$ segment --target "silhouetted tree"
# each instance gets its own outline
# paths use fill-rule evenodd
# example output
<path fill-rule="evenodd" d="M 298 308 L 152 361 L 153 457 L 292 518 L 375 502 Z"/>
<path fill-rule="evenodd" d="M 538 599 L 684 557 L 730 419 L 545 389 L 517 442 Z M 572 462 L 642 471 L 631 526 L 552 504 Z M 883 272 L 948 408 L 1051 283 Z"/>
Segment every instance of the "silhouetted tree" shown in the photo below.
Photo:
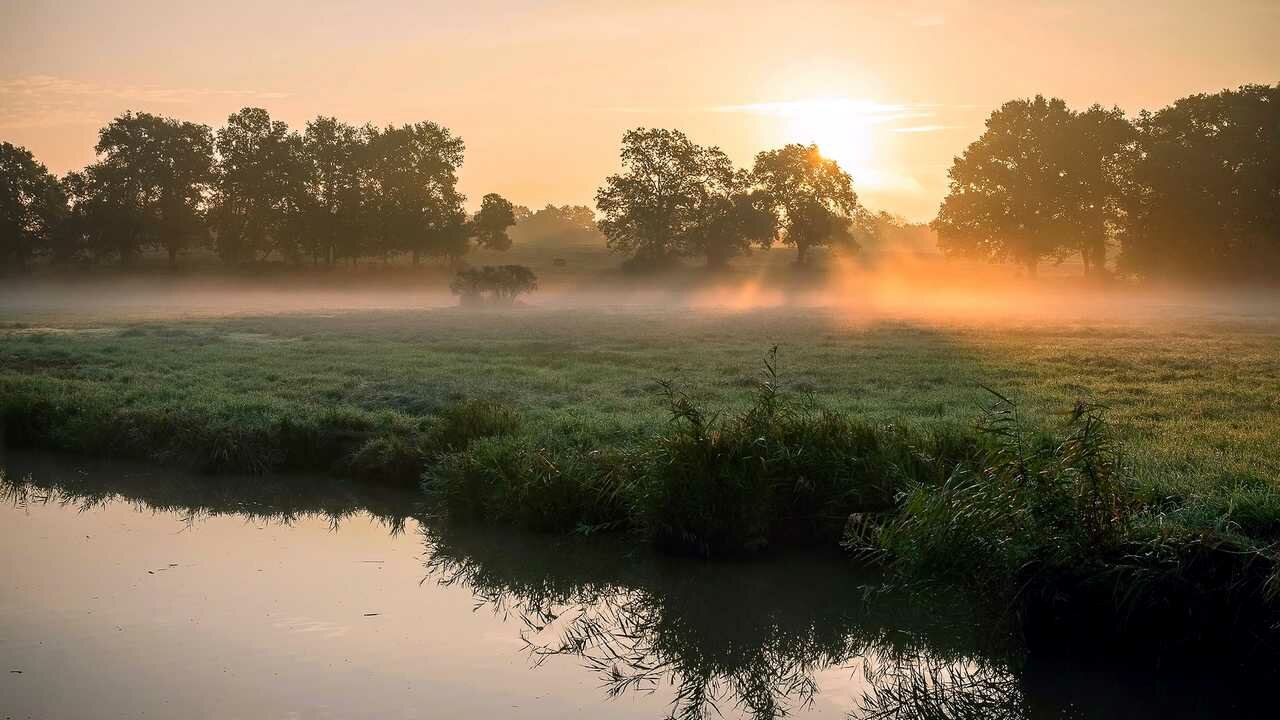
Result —
<path fill-rule="evenodd" d="M 987 119 L 986 131 L 955 160 L 949 171 L 950 187 L 932 227 L 938 232 L 940 247 L 948 254 L 1022 263 L 1032 274 L 1043 259 L 1061 260 L 1067 253 L 1079 252 L 1087 271 L 1106 265 L 1106 239 L 1119 220 L 1127 174 L 1134 146 L 1131 127 L 1119 109 L 1105 110 L 1096 106 L 1083 113 L 1072 112 L 1061 99 L 1032 98 L 1007 102 Z"/>
<path fill-rule="evenodd" d="M 485 249 L 503 251 L 510 249 L 512 242 L 506 230 L 516 223 L 513 206 L 509 201 L 494 192 L 483 196 L 481 208 L 471 220 L 471 232 L 477 243 Z"/>
<path fill-rule="evenodd" d="M 281 250 L 285 255 L 296 254 L 292 248 L 282 246 L 294 241 L 299 233 L 299 202 L 306 179 L 301 138 L 290 132 L 285 122 L 272 121 L 266 109 L 246 108 L 228 117 L 227 125 L 216 133 L 216 147 L 219 161 L 216 169 L 215 190 L 210 216 L 219 255 L 230 264 L 266 258 L 273 250 Z"/>
<path fill-rule="evenodd" d="M 11 264 L 21 268 L 33 257 L 52 248 L 57 233 L 66 213 L 66 199 L 62 188 L 55 177 L 26 149 L 6 142 L 0 144 L 0 267 Z"/>
<path fill-rule="evenodd" d="M 394 253 L 410 252 L 416 265 L 421 255 L 458 258 L 466 252 L 468 239 L 465 213 L 462 206 L 465 199 L 456 189 L 457 180 L 456 171 L 462 164 L 465 146 L 462 140 L 435 123 L 421 122 L 410 125 L 371 130 L 365 160 L 370 234 L 374 251 L 385 258 Z"/>
<path fill-rule="evenodd" d="M 362 252 L 362 242 L 365 231 L 362 212 L 362 162 L 369 130 L 358 128 L 329 117 L 320 116 L 308 123 L 303 136 L 303 147 L 309 170 L 306 177 L 307 211 L 307 248 L 314 259 L 332 265 L 340 258 L 356 259 Z"/>
<path fill-rule="evenodd" d="M 758 153 L 755 162 L 753 175 L 764 192 L 783 232 L 782 241 L 797 248 L 797 263 L 804 264 L 811 248 L 825 246 L 835 242 L 857 247 L 854 222 L 858 220 L 858 227 L 869 227 L 871 217 L 858 204 L 850 176 L 834 161 L 823 157 L 816 145 L 789 144 L 780 149 Z"/>
<path fill-rule="evenodd" d="M 114 254 L 124 266 L 130 264 L 146 245 L 147 218 L 139 198 L 139 184 L 132 178 L 107 165 L 95 162 L 80 172 L 69 173 L 62 184 L 70 203 L 70 214 L 63 228 L 63 236 L 68 246 L 75 248 L 74 252 L 87 251 L 95 261 Z"/>
<path fill-rule="evenodd" d="M 94 165 L 95 175 L 118 191 L 107 193 L 103 200 L 128 205 L 117 209 L 121 214 L 133 214 L 137 217 L 139 236 L 135 240 L 137 246 L 121 250 L 121 258 L 126 261 L 142 247 L 159 247 L 166 251 L 170 266 L 176 264 L 177 255 L 204 236 L 203 206 L 213 175 L 213 137 L 209 126 L 148 114 L 127 112 L 101 129 L 95 149 L 100 158 Z"/>
<path fill-rule="evenodd" d="M 771 208 L 770 197 L 767 193 L 751 189 L 752 179 L 749 173 L 729 168 L 727 173 L 714 175 L 724 181 L 709 184 L 694 211 L 692 220 L 681 243 L 684 254 L 704 256 L 708 269 L 723 269 L 731 258 L 750 252 L 751 245 L 771 246 L 777 231 L 777 221 Z"/>
<path fill-rule="evenodd" d="M 639 128 L 624 133 L 621 154 L 623 173 L 608 176 L 596 195 L 596 205 L 603 217 L 598 223 L 611 250 L 630 255 L 632 263 L 643 266 L 655 266 L 670 262 L 679 253 L 689 225 L 695 221 L 696 209 L 703 199 L 708 175 L 719 171 L 715 158 L 708 159 L 719 149 L 708 150 L 693 143 L 681 131 Z"/>
<path fill-rule="evenodd" d="M 1062 164 L 1067 181 L 1063 203 L 1067 251 L 1080 254 L 1086 276 L 1106 272 L 1108 243 L 1119 235 L 1125 216 L 1126 197 L 1132 192 L 1132 173 L 1138 154 L 1137 131 L 1119 108 L 1105 109 L 1097 104 L 1073 117 L 1070 137 Z"/>
<path fill-rule="evenodd" d="M 1280 266 L 1280 85 L 1247 85 L 1236 90 L 1190 96 L 1154 113 L 1142 112 L 1137 123 L 1142 151 L 1134 170 L 1135 186 L 1127 204 L 1128 218 L 1122 234 L 1122 268 L 1137 274 L 1175 276 L 1249 276 L 1275 278 Z"/>
<path fill-rule="evenodd" d="M 521 206 L 516 206 L 514 213 L 516 224 L 510 231 L 513 241 L 523 244 L 596 244 L 606 240 L 596 225 L 595 215 L 591 208 L 584 206 L 556 206 L 550 204 L 535 212 Z"/>

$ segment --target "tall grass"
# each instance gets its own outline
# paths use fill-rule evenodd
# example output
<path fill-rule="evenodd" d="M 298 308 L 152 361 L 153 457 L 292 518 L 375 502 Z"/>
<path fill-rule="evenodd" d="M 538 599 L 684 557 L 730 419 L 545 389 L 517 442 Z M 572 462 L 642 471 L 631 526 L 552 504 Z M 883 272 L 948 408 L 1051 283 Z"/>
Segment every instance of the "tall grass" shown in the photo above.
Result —
<path fill-rule="evenodd" d="M 1000 396 L 980 428 L 988 441 L 973 462 L 962 462 L 940 483 L 912 481 L 901 490 L 896 509 L 876 522 L 850 528 L 845 543 L 866 558 L 882 561 L 901 579 L 921 585 L 942 582 L 964 586 L 1003 601 L 1031 642 L 1052 641 L 1057 647 L 1077 641 L 1121 640 L 1132 648 L 1134 638 L 1161 646 L 1223 644 L 1243 655 L 1255 650 L 1275 656 L 1280 566 L 1273 545 L 1228 527 L 1196 524 L 1194 502 L 1154 502 L 1141 498 L 1122 449 L 1109 427 L 1102 408 L 1081 402 L 1071 411 L 1060 439 L 1026 430 L 1013 403 Z"/>
<path fill-rule="evenodd" d="M 514 411 L 490 403 L 467 401 L 442 408 L 438 414 L 420 417 L 390 410 L 372 411 L 341 405 L 300 405 L 267 398 L 222 396 L 189 398 L 181 403 L 123 404 L 110 392 L 94 384 L 36 377 L 17 381 L 0 377 L 0 423 L 7 443 L 94 455 L 147 459 L 210 473 L 262 473 L 289 471 L 328 472 L 371 480 L 416 485 L 424 465 L 441 453 L 460 450 L 477 438 L 513 432 L 519 425 Z"/>
<path fill-rule="evenodd" d="M 540 445 L 518 437 L 497 438 L 445 456 L 424 475 L 424 489 L 447 507 L 474 517 L 486 517 L 536 529 L 593 532 L 605 529 L 627 529 L 665 550 L 708 557 L 757 552 L 776 545 L 837 543 L 851 514 L 889 510 L 898 488 L 908 480 L 938 479 L 939 469 L 975 453 L 977 439 L 952 432 L 924 434 L 889 425 L 875 425 L 816 407 L 781 392 L 775 349 L 764 362 L 764 374 L 747 409 L 727 415 L 713 413 L 667 383 L 660 383 L 670 412 L 664 429 L 628 446 L 595 448 L 549 437 Z"/>

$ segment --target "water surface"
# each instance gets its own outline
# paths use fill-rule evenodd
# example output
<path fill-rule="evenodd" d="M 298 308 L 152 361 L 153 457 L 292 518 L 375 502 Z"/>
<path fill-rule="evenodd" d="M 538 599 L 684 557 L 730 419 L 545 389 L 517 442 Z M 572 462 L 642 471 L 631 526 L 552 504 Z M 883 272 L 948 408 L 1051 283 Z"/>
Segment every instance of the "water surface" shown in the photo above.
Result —
<path fill-rule="evenodd" d="M 888 594 L 866 595 L 876 578 L 860 574 L 840 557 L 783 556 L 750 562 L 712 564 L 663 558 L 611 539 L 570 540 L 466 526 L 428 517 L 415 493 L 368 489 L 320 478 L 213 478 L 148 467 L 12 452 L 0 458 L 5 475 L 0 517 L 0 713 L 1 718 L 556 718 L 761 717 L 1041 717 L 1108 718 L 1248 716 L 1249 699 L 1200 672 L 1121 667 L 1104 656 L 1075 662 L 1028 661 L 988 618 L 945 597 L 925 607 Z"/>

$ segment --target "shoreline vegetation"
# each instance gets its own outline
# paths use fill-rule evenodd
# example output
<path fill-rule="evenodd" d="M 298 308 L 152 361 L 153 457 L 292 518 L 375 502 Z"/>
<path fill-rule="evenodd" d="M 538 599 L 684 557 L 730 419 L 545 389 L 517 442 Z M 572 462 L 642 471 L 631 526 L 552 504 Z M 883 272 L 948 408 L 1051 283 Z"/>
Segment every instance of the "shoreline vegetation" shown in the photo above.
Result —
<path fill-rule="evenodd" d="M 300 403 L 254 396 L 232 386 L 215 393 L 209 377 L 195 398 L 176 388 L 138 404 L 108 377 L 61 377 L 56 363 L 75 364 L 70 352 L 45 349 L 38 333 L 21 342 L 34 348 L 25 368 L 18 342 L 10 342 L 0 378 L 0 411 L 7 443 L 94 455 L 146 459 L 216 473 L 325 472 L 363 481 L 421 487 L 428 506 L 437 512 L 536 531 L 589 536 L 608 533 L 666 552 L 724 560 L 787 547 L 843 548 L 855 562 L 881 567 L 895 582 L 927 594 L 955 589 L 991 601 L 1034 648 L 1108 639 L 1120 648 L 1190 652 L 1213 648 L 1271 663 L 1280 645 L 1276 624 L 1280 569 L 1274 544 L 1280 537 L 1280 492 L 1260 474 L 1194 493 L 1170 478 L 1136 473 L 1131 450 L 1120 442 L 1103 407 L 1078 401 L 1057 424 L 1020 415 L 1018 405 L 995 390 L 981 392 L 990 409 L 958 423 L 952 418 L 901 423 L 828 406 L 808 395 L 784 390 L 775 346 L 765 361 L 763 377 L 742 380 L 744 402 L 718 413 L 699 394 L 659 380 L 644 390 L 658 410 L 613 430 L 539 427 L 546 417 L 502 401 L 463 397 L 420 411 L 359 408 L 315 397 Z M 174 325 L 124 328 L 118 335 L 181 342 L 187 352 L 218 351 L 212 336 Z"/>

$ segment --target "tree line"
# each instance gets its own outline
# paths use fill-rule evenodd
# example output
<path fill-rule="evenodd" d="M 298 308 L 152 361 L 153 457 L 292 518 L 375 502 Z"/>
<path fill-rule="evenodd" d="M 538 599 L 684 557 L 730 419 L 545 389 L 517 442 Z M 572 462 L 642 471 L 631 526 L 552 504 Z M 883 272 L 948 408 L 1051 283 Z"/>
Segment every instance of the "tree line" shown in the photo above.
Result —
<path fill-rule="evenodd" d="M 850 175 L 812 145 L 793 144 L 759 153 L 750 168 L 737 168 L 719 147 L 698 145 L 678 130 L 637 128 L 622 136 L 620 171 L 607 177 L 595 196 L 595 206 L 549 206 L 535 212 L 489 193 L 476 214 L 468 216 L 456 184 L 465 144 L 447 129 L 430 122 L 380 128 L 318 116 L 299 134 L 258 108 L 245 108 L 219 129 L 143 113 L 125 113 L 100 130 L 95 163 L 58 180 L 25 149 L 0 143 L 0 263 L 24 265 L 39 254 L 61 260 L 114 258 L 127 264 L 147 249 L 164 250 L 172 262 L 189 247 L 208 246 L 230 264 L 275 258 L 326 265 L 393 256 L 460 258 L 472 247 L 505 250 L 515 235 L 523 241 L 602 241 L 631 267 L 662 267 L 692 256 L 717 269 L 739 255 L 779 243 L 794 247 L 798 263 L 807 263 L 815 247 L 855 248 L 888 232 L 917 238 L 924 229 L 861 206 Z M 1020 264 L 1033 273 L 1039 265 L 1077 256 L 1089 275 L 1111 272 L 1150 277 L 1274 278 L 1280 267 L 1280 85 L 1247 85 L 1238 89 L 1181 98 L 1166 108 L 1128 118 L 1119 108 L 1072 110 L 1062 99 L 1039 97 L 1009 101 L 989 115 L 984 132 L 950 165 L 948 194 L 930 226 L 945 254 Z"/>
<path fill-rule="evenodd" d="M 276 259 L 329 265 L 395 256 L 461 258 L 472 245 L 501 250 L 511 246 L 507 230 L 515 221 L 513 204 L 496 194 L 484 195 L 479 212 L 469 216 L 457 187 L 457 172 L 463 161 L 464 143 L 447 129 L 430 122 L 381 127 L 358 127 L 323 116 L 310 121 L 303 132 L 292 131 L 261 108 L 246 108 L 230 116 L 225 126 L 214 132 L 209 126 L 145 113 L 127 112 L 100 129 L 95 162 L 58 180 L 24 148 L 0 143 L 0 181 L 3 233 L 0 239 L 0 263 L 22 266 L 39 254 L 58 261 L 114 259 L 127 265 L 147 250 L 163 250 L 173 264 L 181 253 L 197 246 L 209 247 L 230 264 Z"/>
<path fill-rule="evenodd" d="M 1132 121 L 1119 109 L 1095 105 L 1081 112 L 1070 109 L 1062 99 L 1039 97 L 1010 101 L 989 115 L 984 132 L 951 164 L 949 191 L 932 226 L 938 234 L 940 247 L 947 254 L 1021 263 L 1032 273 L 1040 263 L 1078 255 L 1088 273 L 1107 272 L 1110 259 L 1122 274 L 1167 278 L 1241 278 L 1274 279 L 1280 269 L 1280 85 L 1246 85 L 1238 89 L 1186 97 L 1156 112 L 1143 111 Z M 1112 259 L 1108 247 L 1119 249 Z"/>
<path fill-rule="evenodd" d="M 836 162 L 822 156 L 817 146 L 793 144 L 757 154 L 752 169 L 737 168 L 719 147 L 697 145 L 679 130 L 638 128 L 624 134 L 621 152 L 622 172 L 608 176 L 595 197 L 601 217 L 598 224 L 612 250 L 628 255 L 632 266 L 659 267 L 673 263 L 679 257 L 702 257 L 709 268 L 723 268 L 731 258 L 780 241 L 795 248 L 797 262 L 804 264 L 813 248 L 836 244 L 857 248 L 858 235 L 873 232 L 874 216 L 859 204 L 850 177 Z"/>

